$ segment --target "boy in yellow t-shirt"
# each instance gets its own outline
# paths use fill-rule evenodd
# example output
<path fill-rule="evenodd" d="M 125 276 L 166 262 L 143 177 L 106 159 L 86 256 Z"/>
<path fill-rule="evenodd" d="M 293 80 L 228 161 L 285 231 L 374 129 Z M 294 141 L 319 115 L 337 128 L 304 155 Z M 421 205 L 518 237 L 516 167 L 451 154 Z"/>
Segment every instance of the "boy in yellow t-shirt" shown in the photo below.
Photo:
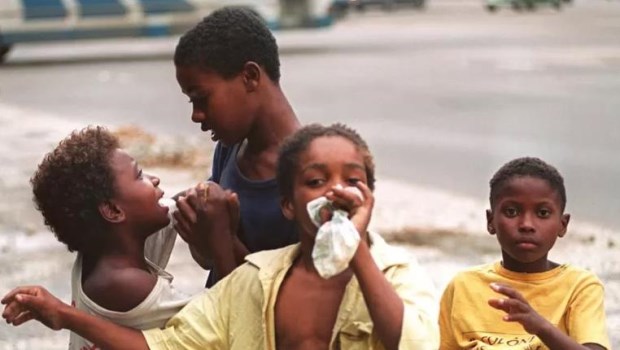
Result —
<path fill-rule="evenodd" d="M 565 213 L 566 196 L 563 178 L 555 168 L 537 158 L 519 158 L 508 163 L 499 169 L 490 181 L 490 201 L 491 209 L 487 211 L 487 231 L 496 236 L 502 249 L 502 262 L 471 268 L 459 273 L 449 284 L 442 296 L 440 314 L 441 350 L 458 349 L 490 350 L 494 349 L 533 350 L 610 349 L 605 320 L 603 287 L 599 279 L 591 272 L 565 264 L 561 265 L 546 259 L 557 238 L 565 235 L 570 216 Z"/>

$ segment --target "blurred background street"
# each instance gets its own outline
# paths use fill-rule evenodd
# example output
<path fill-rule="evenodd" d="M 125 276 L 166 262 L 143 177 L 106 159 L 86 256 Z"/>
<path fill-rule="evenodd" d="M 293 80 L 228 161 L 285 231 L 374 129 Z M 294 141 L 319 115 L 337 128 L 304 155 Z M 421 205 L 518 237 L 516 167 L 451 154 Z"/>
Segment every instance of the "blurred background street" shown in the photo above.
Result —
<path fill-rule="evenodd" d="M 390 191 L 383 190 L 379 210 L 399 205 L 402 226 L 389 225 L 390 215 L 375 215 L 377 226 L 388 232 L 411 226 L 424 230 L 477 231 L 471 244 L 448 249 L 439 245 L 439 251 L 417 250 L 428 269 L 439 269 L 437 283 L 440 287 L 458 268 L 500 257 L 492 238 L 484 235 L 483 213 L 490 177 L 499 166 L 517 156 L 538 156 L 556 166 L 567 180 L 568 209 L 580 230 L 579 238 L 558 248 L 559 257 L 590 267 L 606 282 L 611 334 L 616 348 L 620 346 L 620 253 L 620 159 L 620 0 L 576 0 L 558 11 L 549 6 L 518 12 L 504 7 L 493 13 L 486 12 L 483 2 L 471 0 L 430 0 L 423 11 L 400 6 L 388 11 L 377 9 L 351 12 L 327 28 L 276 31 L 281 56 L 283 89 L 302 122 L 343 122 L 357 129 L 369 143 L 377 164 L 380 184 L 388 180 Z M 0 294 L 19 284 L 41 283 L 67 298 L 72 256 L 49 236 L 41 244 L 17 249 L 18 243 L 27 245 L 20 234 L 42 231 L 41 220 L 31 207 L 28 179 L 40 157 L 69 130 L 89 124 L 116 126 L 135 124 L 150 133 L 172 138 L 203 139 L 206 154 L 211 152 L 208 139 L 190 119 L 190 106 L 176 83 L 171 57 L 178 37 L 113 39 L 16 45 L 0 68 L 0 123 L 6 132 L 0 134 L 1 189 L 6 196 L 0 204 Z M 0 349 L 62 349 L 67 334 L 47 332 L 40 327 L 13 329 L 0 324 Z M 183 249 L 173 262 L 178 281 L 189 285 L 197 270 Z M 168 173 L 173 188 L 191 184 L 202 176 L 194 170 Z M 409 216 L 426 216 L 428 221 L 407 221 Z M 431 207 L 428 216 L 421 207 Z"/>
<path fill-rule="evenodd" d="M 486 197 L 488 178 L 499 165 L 515 156 L 537 155 L 556 165 L 565 175 L 569 190 L 569 210 L 577 217 L 620 229 L 620 202 L 617 189 L 620 167 L 616 153 L 620 148 L 620 98 L 620 1 L 582 0 L 559 11 L 542 7 L 534 12 L 517 13 L 506 8 L 489 15 L 479 1 L 433 0 L 423 12 L 405 9 L 388 12 L 377 10 L 351 14 L 330 28 L 276 32 L 282 55 L 282 85 L 302 122 L 345 122 L 358 128 L 371 144 L 382 174 L 411 182 L 448 189 L 466 195 Z M 82 123 L 118 124 L 135 123 L 153 132 L 186 135 L 201 133 L 189 119 L 190 107 L 177 86 L 170 58 L 177 38 L 160 38 L 17 45 L 0 71 L 0 99 L 2 103 L 45 111 Z"/>

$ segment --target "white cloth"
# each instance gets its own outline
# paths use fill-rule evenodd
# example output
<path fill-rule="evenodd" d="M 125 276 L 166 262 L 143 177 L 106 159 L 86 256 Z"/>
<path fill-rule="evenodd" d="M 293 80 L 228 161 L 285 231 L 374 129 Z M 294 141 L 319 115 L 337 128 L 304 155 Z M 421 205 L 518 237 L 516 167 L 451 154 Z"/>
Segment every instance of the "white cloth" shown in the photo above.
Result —
<path fill-rule="evenodd" d="M 356 251 L 360 241 L 360 235 L 354 225 L 348 218 L 348 213 L 343 210 L 338 210 L 334 208 L 329 200 L 325 197 L 320 197 L 310 201 L 307 205 L 307 211 L 313 223 L 319 228 L 316 236 L 312 253 L 313 263 L 319 274 L 322 278 L 327 279 L 339 274 L 347 268 Z M 329 210 L 332 215 L 331 219 L 322 224 L 320 214 L 322 210 Z M 362 197 L 361 191 L 354 187 L 344 188 Z"/>
<path fill-rule="evenodd" d="M 103 318 L 124 326 L 142 330 L 154 328 L 162 328 L 171 317 L 177 313 L 189 302 L 191 298 L 173 288 L 172 284 L 173 276 L 164 270 L 170 257 L 176 238 L 177 233 L 171 224 L 150 236 L 145 245 L 145 256 L 151 272 L 157 276 L 157 281 L 152 291 L 141 303 L 134 308 L 126 312 L 111 311 L 100 306 L 90 299 L 84 292 L 82 288 L 82 255 L 78 254 L 72 270 L 72 305 L 77 308 L 92 315 Z M 72 332 L 70 336 L 69 350 L 92 350 L 99 349 L 90 342 Z M 172 208 L 168 211 L 172 214 Z"/>

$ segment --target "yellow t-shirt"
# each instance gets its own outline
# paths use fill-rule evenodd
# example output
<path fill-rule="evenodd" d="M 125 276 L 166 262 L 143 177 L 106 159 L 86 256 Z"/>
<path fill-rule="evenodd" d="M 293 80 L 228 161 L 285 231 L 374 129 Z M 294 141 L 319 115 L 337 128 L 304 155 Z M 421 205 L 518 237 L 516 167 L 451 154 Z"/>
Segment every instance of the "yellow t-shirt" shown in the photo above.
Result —
<path fill-rule="evenodd" d="M 501 349 L 520 350 L 544 350 L 549 349 L 535 336 L 527 333 L 519 322 L 505 322 L 502 318 L 506 313 L 488 306 L 488 300 L 494 298 L 503 298 L 504 296 L 493 291 L 489 286 L 493 282 L 509 285 L 518 290 L 537 312 L 563 332 L 580 344 L 593 343 L 610 349 L 604 310 L 604 292 L 602 283 L 595 275 L 588 271 L 569 265 L 562 265 L 543 273 L 518 273 L 507 270 L 499 262 L 472 268 L 459 273 L 449 284 L 443 294 L 440 306 L 440 320 L 441 350 L 463 349 L 482 350 L 497 350 Z"/>
<path fill-rule="evenodd" d="M 149 330 L 143 332 L 150 349 L 194 349 L 249 350 L 256 349 L 275 350 L 275 306 L 279 289 L 289 269 L 300 252 L 298 244 L 275 250 L 259 252 L 245 257 L 248 261 L 210 289 L 194 299 L 167 323 L 166 328 Z M 399 350 L 436 350 L 438 345 L 437 314 L 437 305 L 431 281 L 415 261 L 390 247 L 378 236 L 371 233 L 371 253 L 376 264 L 404 302 L 404 315 Z M 377 337 L 357 280 L 353 277 L 346 288 L 339 310 L 329 349 L 354 350 L 379 350 L 384 348 Z"/>

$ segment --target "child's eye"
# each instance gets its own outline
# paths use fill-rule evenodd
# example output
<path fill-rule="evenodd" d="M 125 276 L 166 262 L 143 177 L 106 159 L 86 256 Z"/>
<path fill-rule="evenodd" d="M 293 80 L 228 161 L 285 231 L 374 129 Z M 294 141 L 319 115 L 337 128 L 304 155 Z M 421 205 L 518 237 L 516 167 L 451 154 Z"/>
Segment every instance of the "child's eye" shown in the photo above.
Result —
<path fill-rule="evenodd" d="M 349 185 L 353 185 L 354 186 L 360 181 L 362 180 L 358 178 L 349 178 L 347 181 Z"/>
<path fill-rule="evenodd" d="M 508 207 L 503 210 L 503 213 L 508 217 L 515 217 L 518 215 L 518 211 L 516 208 L 512 207 Z"/>
<path fill-rule="evenodd" d="M 188 103 L 194 104 L 201 105 L 205 104 L 207 101 L 207 96 L 202 96 L 198 95 L 200 96 L 191 96 L 189 99 Z"/>
<path fill-rule="evenodd" d="M 306 184 L 311 187 L 317 187 L 322 185 L 326 182 L 325 181 L 324 179 L 316 178 L 314 179 L 310 179 L 306 181 Z"/>
<path fill-rule="evenodd" d="M 143 172 L 141 168 L 138 172 L 137 177 L 137 179 L 142 179 L 143 177 Z"/>
<path fill-rule="evenodd" d="M 551 211 L 549 209 L 543 208 L 538 211 L 538 216 L 542 218 L 546 218 L 550 216 L 551 215 Z"/>

